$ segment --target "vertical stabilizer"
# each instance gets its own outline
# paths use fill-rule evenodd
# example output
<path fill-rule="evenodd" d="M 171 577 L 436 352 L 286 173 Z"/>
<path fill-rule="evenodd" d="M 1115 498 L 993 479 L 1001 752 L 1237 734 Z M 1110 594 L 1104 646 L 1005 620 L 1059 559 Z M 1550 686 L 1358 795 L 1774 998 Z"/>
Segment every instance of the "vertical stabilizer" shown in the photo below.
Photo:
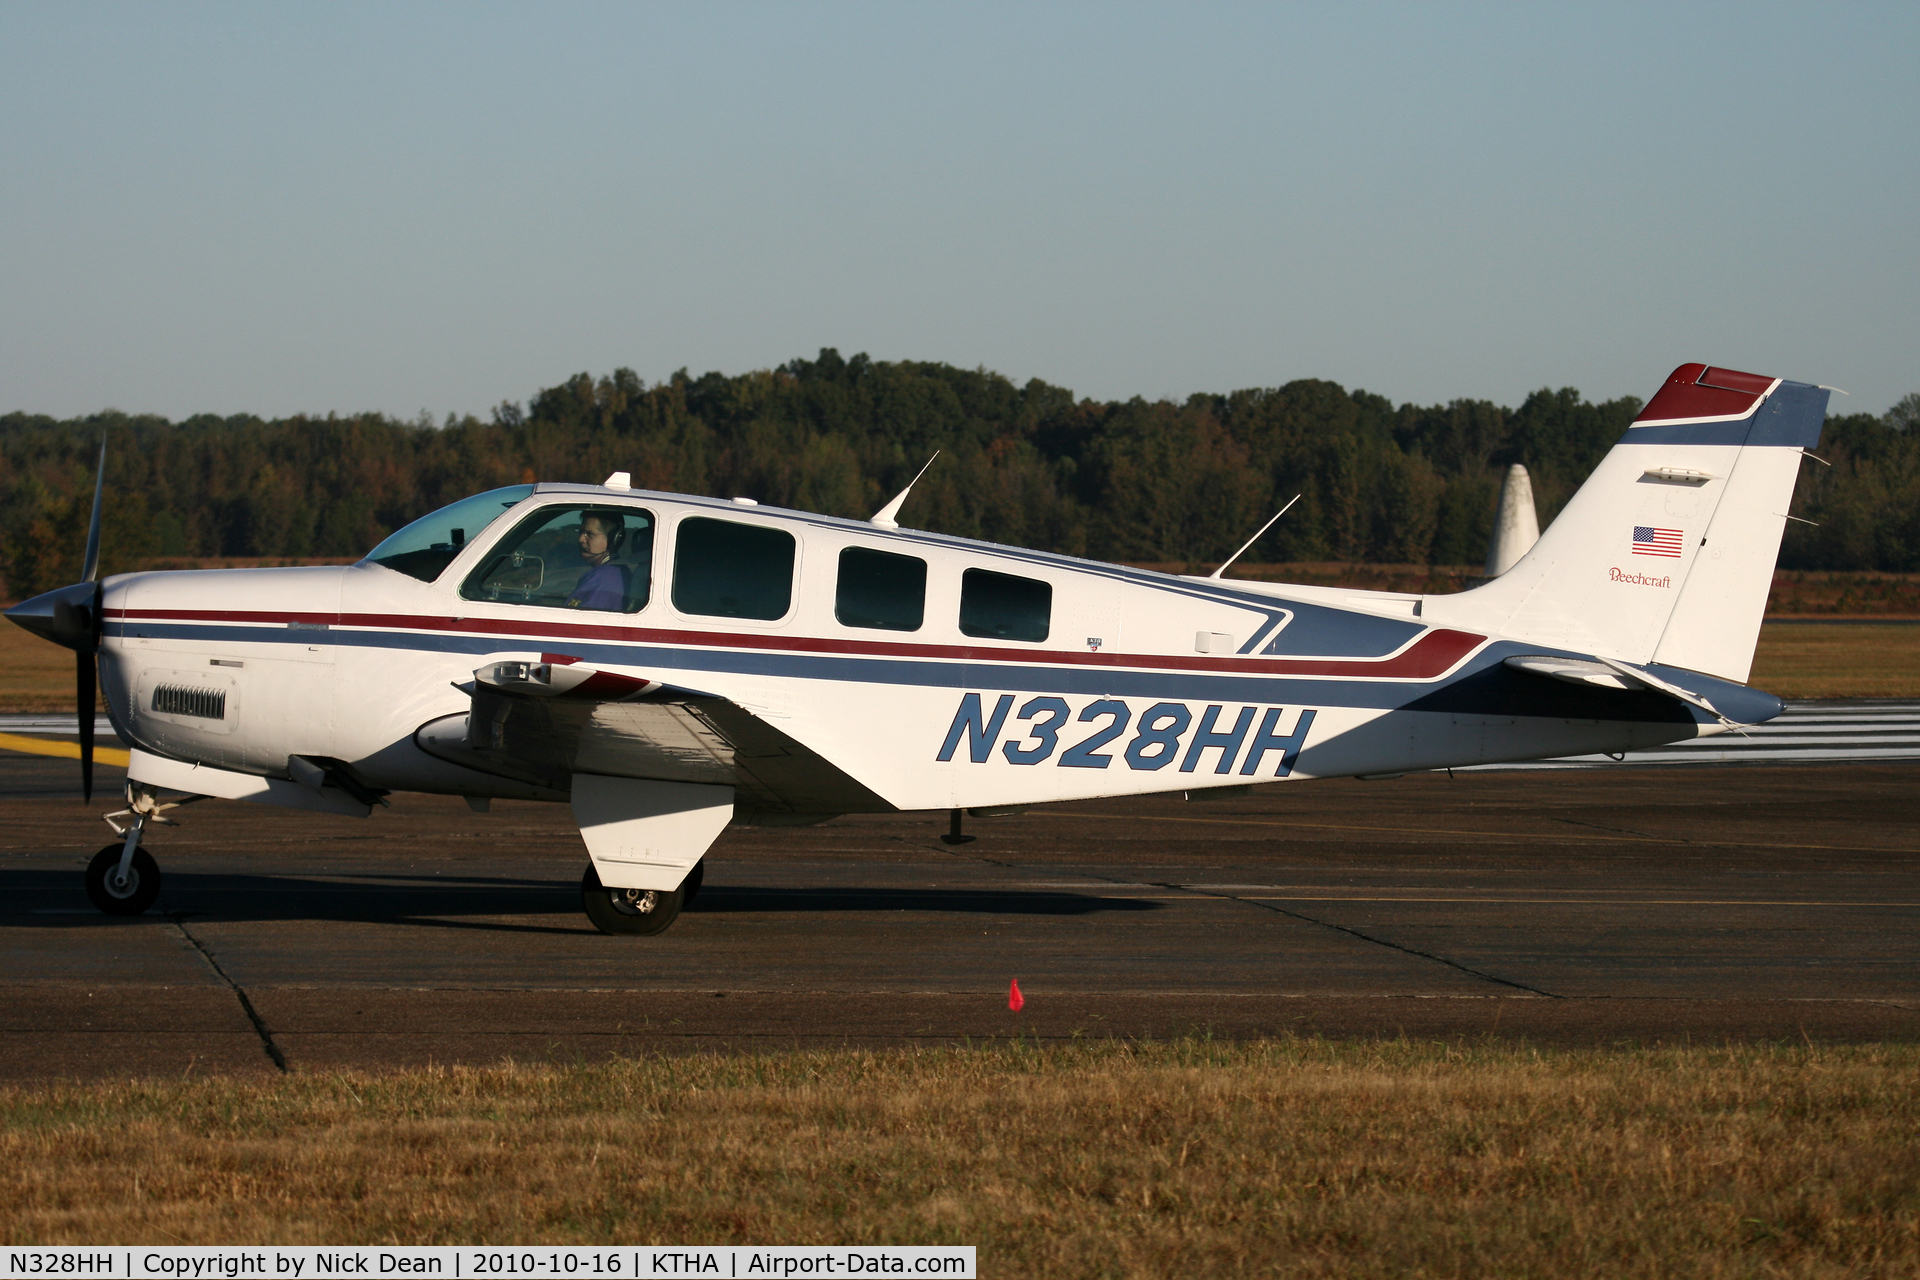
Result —
<path fill-rule="evenodd" d="M 1426 616 L 1502 636 L 1640 663 L 1664 663 L 1742 682 L 1748 676 L 1801 456 L 1819 441 L 1829 392 L 1815 386 L 1690 363 L 1674 372 L 1529 552 L 1496 580 L 1454 597 L 1428 597 Z"/>

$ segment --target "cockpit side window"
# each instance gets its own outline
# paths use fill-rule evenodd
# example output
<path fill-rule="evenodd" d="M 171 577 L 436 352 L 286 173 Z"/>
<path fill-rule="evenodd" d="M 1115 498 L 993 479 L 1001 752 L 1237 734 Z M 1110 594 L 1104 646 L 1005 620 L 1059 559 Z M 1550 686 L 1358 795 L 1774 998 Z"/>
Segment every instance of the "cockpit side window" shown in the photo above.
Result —
<path fill-rule="evenodd" d="M 425 582 L 435 581 L 464 547 L 507 511 L 533 493 L 533 484 L 523 484 L 491 490 L 462 500 L 413 521 L 387 537 L 368 554 L 364 562 L 375 563 Z"/>
<path fill-rule="evenodd" d="M 961 631 L 968 636 L 1043 643 L 1050 634 L 1052 586 L 1047 582 L 980 569 L 968 569 L 963 573 L 959 623 Z"/>
<path fill-rule="evenodd" d="M 655 521 L 651 513 L 641 508 L 590 504 L 541 507 L 528 516 L 493 548 L 464 582 L 459 593 L 463 599 L 560 608 L 629 613 L 640 611 L 649 601 Z"/>

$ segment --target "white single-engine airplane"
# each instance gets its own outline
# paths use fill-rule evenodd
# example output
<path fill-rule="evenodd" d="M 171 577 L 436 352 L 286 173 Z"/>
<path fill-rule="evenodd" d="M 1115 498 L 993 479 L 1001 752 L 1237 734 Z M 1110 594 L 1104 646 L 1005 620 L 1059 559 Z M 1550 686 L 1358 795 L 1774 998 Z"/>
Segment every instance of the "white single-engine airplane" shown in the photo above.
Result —
<path fill-rule="evenodd" d="M 624 472 L 602 484 L 526 483 L 473 496 L 402 527 L 354 566 L 123 574 L 98 583 L 99 483 L 82 581 L 14 606 L 10 620 L 77 651 L 83 780 L 90 799 L 95 660 L 114 728 L 132 746 L 123 837 L 92 859 L 86 889 L 104 912 L 136 915 L 157 900 L 161 874 L 140 842 L 166 791 L 365 817 L 392 790 L 462 795 L 480 812 L 494 796 L 570 803 L 591 859 L 581 888 L 587 916 L 607 934 L 658 934 L 699 886 L 703 855 L 727 824 L 808 824 L 846 813 L 943 810 L 978 812 L 1094 797 L 1212 789 L 1653 747 L 1773 718 L 1783 704 L 1745 683 L 1800 461 L 1821 433 L 1829 392 L 1814 386 L 1689 363 L 1675 371 L 1527 555 L 1500 577 L 1460 594 L 1423 596 L 1175 576 L 899 528 L 903 493 L 867 522 L 632 488 Z"/>

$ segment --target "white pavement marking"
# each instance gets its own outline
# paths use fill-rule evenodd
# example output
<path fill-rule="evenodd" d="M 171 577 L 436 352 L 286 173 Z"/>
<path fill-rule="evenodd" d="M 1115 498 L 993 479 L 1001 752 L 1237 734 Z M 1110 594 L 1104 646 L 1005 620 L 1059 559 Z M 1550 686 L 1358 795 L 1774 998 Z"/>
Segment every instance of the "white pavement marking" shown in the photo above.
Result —
<path fill-rule="evenodd" d="M 71 715 L 45 714 L 38 715 L 18 714 L 14 715 L 0 715 L 0 732 L 34 732 L 59 736 L 78 736 L 79 731 L 77 717 Z M 98 714 L 95 718 L 95 733 L 99 737 L 111 736 L 114 731 L 107 717 Z"/>
<path fill-rule="evenodd" d="M 1520 763 L 1474 766 L 1469 771 L 1575 768 L 1614 768 L 1680 765 L 1848 762 L 1920 760 L 1920 701 L 1863 701 L 1855 704 L 1817 703 L 1790 703 L 1778 719 L 1737 731 L 1630 753 L 1618 761 L 1598 754 Z"/>

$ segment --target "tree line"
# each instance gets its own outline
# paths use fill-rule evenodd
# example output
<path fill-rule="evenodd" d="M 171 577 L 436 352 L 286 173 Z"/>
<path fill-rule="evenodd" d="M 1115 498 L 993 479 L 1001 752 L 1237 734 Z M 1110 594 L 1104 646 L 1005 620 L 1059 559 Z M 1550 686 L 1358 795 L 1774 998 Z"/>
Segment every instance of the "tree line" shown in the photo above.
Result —
<path fill-rule="evenodd" d="M 909 526 L 1091 557 L 1140 563 L 1217 563 L 1296 492 L 1301 500 L 1247 555 L 1250 560 L 1465 565 L 1484 559 L 1501 477 L 1512 462 L 1528 466 L 1544 527 L 1642 406 L 1634 397 L 1591 404 L 1572 388 L 1537 390 L 1515 409 L 1476 399 L 1423 407 L 1318 380 L 1168 401 L 1092 401 L 1036 379 L 1019 386 L 995 373 L 926 362 L 878 362 L 828 349 L 767 371 L 673 377 L 649 386 L 627 368 L 597 379 L 584 373 L 478 418 L 402 420 L 380 414 L 169 419 L 116 412 L 63 420 L 14 412 L 0 417 L 0 570 L 16 598 L 73 580 L 79 569 L 99 437 L 110 436 L 102 568 L 110 573 L 166 557 L 342 558 L 360 554 L 410 519 L 480 489 L 535 479 L 597 482 L 616 469 L 631 472 L 638 487 L 729 497 L 858 518 L 870 515 L 939 450 L 903 514 Z M 1910 430 L 1920 397 L 1909 397 L 1891 414 L 1830 417 L 1820 453 L 1830 466 L 1806 464 L 1793 513 L 1781 564 L 1791 568 L 1920 571 L 1920 430 Z"/>

